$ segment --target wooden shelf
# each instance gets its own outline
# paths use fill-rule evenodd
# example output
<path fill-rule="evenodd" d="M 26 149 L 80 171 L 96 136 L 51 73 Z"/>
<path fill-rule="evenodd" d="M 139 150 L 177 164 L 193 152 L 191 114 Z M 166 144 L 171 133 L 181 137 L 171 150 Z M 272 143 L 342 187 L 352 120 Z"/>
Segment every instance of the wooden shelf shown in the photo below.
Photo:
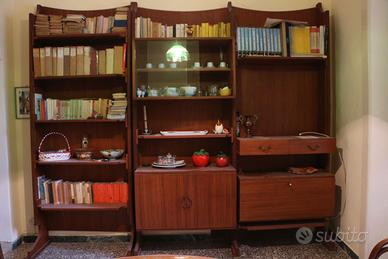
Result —
<path fill-rule="evenodd" d="M 189 73 L 210 72 L 208 73 L 215 72 L 229 72 L 232 70 L 229 68 L 139 68 L 135 70 L 140 73 L 163 73 L 167 72 L 172 73 L 179 73 L 177 72 Z"/>
<path fill-rule="evenodd" d="M 70 211 L 68 212 L 77 211 L 107 211 L 118 210 L 123 208 L 127 208 L 127 204 L 125 203 L 107 203 L 103 204 L 44 204 L 38 205 L 38 208 L 43 211 Z"/>
<path fill-rule="evenodd" d="M 147 97 L 141 98 L 135 97 L 134 100 L 137 101 L 156 101 L 175 100 L 229 100 L 237 98 L 233 95 L 230 96 L 179 96 L 175 97 L 169 96 Z"/>
<path fill-rule="evenodd" d="M 55 166 L 60 165 L 64 166 L 71 165 L 91 165 L 96 166 L 115 165 L 124 165 L 126 164 L 126 160 L 122 159 L 105 161 L 88 160 L 68 159 L 70 160 L 58 161 L 36 161 L 36 164 L 41 165 L 50 165 Z"/>
<path fill-rule="evenodd" d="M 99 75 L 81 75 L 63 76 L 48 76 L 38 77 L 34 77 L 34 80 L 40 81 L 41 80 L 67 80 L 86 79 L 100 79 L 119 78 L 125 78 L 125 75 L 123 74 L 103 74 Z"/>
<path fill-rule="evenodd" d="M 334 175 L 330 173 L 325 171 L 319 171 L 313 174 L 300 175 L 291 173 L 284 171 L 282 172 L 242 172 L 238 174 L 239 179 L 249 179 L 276 178 L 298 178 L 325 177 L 329 177 Z"/>
<path fill-rule="evenodd" d="M 218 167 L 214 164 L 210 164 L 209 166 L 205 167 L 196 167 L 190 164 L 189 164 L 184 167 L 177 168 L 173 169 L 166 169 L 156 168 L 149 166 L 142 166 L 138 167 L 135 171 L 135 173 L 139 174 L 140 173 L 189 173 L 210 172 L 223 172 L 221 173 L 230 172 L 236 172 L 236 169 L 232 166 L 230 165 L 226 167 Z"/>
<path fill-rule="evenodd" d="M 35 123 L 40 124 L 53 124 L 70 123 L 123 123 L 126 121 L 124 120 L 118 120 L 100 119 L 81 119 L 79 120 L 36 120 Z"/>
<path fill-rule="evenodd" d="M 324 62 L 328 59 L 324 57 L 311 56 L 301 57 L 291 57 L 271 56 L 246 56 L 244 57 L 238 57 L 237 61 L 241 63 L 244 62 L 265 63 L 282 63 L 286 64 L 301 63 L 322 63 Z"/>
<path fill-rule="evenodd" d="M 41 45 L 62 45 L 70 43 L 74 44 L 79 42 L 91 44 L 101 43 L 108 42 L 111 44 L 125 43 L 127 34 L 126 32 L 114 32 L 112 33 L 100 33 L 88 34 L 84 33 L 72 34 L 60 34 L 50 35 L 34 36 L 33 39 L 34 45 L 40 46 Z"/>
<path fill-rule="evenodd" d="M 302 220 L 300 221 L 291 221 L 269 222 L 262 222 L 255 224 L 256 223 L 246 224 L 240 224 L 238 228 L 244 230 L 251 231 L 264 230 L 285 229 L 297 228 L 304 227 L 308 227 L 312 228 L 317 227 L 324 227 L 326 223 L 324 220 Z"/>
<path fill-rule="evenodd" d="M 165 136 L 160 134 L 144 135 L 140 135 L 139 134 L 138 139 L 143 139 L 147 140 L 154 139 L 199 139 L 218 138 L 230 138 L 231 136 L 231 134 L 218 134 L 208 133 L 210 134 L 202 135 L 190 135 L 170 136 Z"/>
<path fill-rule="evenodd" d="M 227 42 L 232 40 L 234 38 L 230 37 L 172 37 L 168 38 L 154 37 L 150 37 L 148 38 L 135 38 L 135 41 L 141 42 L 142 41 L 205 41 L 203 42 L 212 41 Z"/>

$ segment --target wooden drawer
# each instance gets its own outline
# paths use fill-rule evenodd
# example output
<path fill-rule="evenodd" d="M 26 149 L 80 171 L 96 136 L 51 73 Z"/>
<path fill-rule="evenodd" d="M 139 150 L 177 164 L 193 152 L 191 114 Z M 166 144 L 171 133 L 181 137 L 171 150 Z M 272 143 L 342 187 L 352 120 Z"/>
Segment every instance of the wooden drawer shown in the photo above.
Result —
<path fill-rule="evenodd" d="M 239 149 L 238 151 L 240 155 L 266 155 L 287 154 L 288 152 L 288 139 L 284 138 L 284 139 L 280 138 L 274 139 L 275 138 L 257 137 L 252 138 L 243 138 L 239 139 Z"/>
<path fill-rule="evenodd" d="M 335 180 L 333 176 L 326 173 L 326 176 L 314 176 L 271 176 L 269 172 L 267 176 L 249 177 L 239 176 L 240 208 L 240 222 L 272 221 L 281 220 L 315 219 L 333 216 L 335 208 Z"/>
<path fill-rule="evenodd" d="M 290 140 L 289 153 L 292 154 L 312 154 L 331 153 L 335 151 L 336 151 L 336 143 L 335 138 L 315 138 L 317 139 L 311 138 L 306 139 L 304 138 L 298 138 Z"/>
<path fill-rule="evenodd" d="M 236 186 L 236 172 L 197 172 L 195 173 L 181 173 L 137 174 L 135 177 L 136 223 L 136 228 L 140 230 L 163 230 L 186 229 L 215 229 L 234 228 L 236 225 Z"/>

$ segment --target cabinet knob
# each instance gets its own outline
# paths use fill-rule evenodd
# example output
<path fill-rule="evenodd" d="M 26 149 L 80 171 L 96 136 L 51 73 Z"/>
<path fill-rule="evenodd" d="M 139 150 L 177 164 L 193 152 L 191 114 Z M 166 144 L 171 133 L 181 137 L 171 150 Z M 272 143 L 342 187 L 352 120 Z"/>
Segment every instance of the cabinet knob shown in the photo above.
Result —
<path fill-rule="evenodd" d="M 187 197 L 183 197 L 181 201 L 181 205 L 183 209 L 187 209 L 191 208 L 192 204 L 192 200 L 191 199 Z"/>
<path fill-rule="evenodd" d="M 263 152 L 267 152 L 271 150 L 273 148 L 270 146 L 260 146 L 257 148 Z"/>
<path fill-rule="evenodd" d="M 317 151 L 320 147 L 320 145 L 307 145 L 308 148 L 312 151 Z"/>
<path fill-rule="evenodd" d="M 288 184 L 289 187 L 292 187 L 293 185 L 290 181 Z"/>

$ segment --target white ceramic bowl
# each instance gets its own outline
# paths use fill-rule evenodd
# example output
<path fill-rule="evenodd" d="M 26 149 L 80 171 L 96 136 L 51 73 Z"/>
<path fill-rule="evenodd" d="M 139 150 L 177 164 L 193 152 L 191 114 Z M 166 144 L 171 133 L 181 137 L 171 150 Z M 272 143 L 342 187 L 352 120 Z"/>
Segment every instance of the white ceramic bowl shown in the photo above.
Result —
<path fill-rule="evenodd" d="M 181 89 L 183 89 L 185 94 L 185 96 L 194 96 L 196 94 L 197 88 L 198 87 L 192 86 L 182 86 Z"/>
<path fill-rule="evenodd" d="M 123 155 L 124 151 L 123 149 L 110 149 L 106 150 L 101 150 L 100 152 L 105 158 L 110 159 L 117 159 L 121 157 Z"/>

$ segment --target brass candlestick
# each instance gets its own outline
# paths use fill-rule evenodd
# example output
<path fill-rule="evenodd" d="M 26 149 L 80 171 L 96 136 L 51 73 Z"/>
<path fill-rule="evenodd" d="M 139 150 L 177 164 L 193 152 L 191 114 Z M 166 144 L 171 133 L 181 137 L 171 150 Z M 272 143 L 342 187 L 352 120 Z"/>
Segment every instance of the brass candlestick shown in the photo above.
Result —
<path fill-rule="evenodd" d="M 245 127 L 247 132 L 247 136 L 248 138 L 252 137 L 251 132 L 252 127 L 254 126 L 258 118 L 258 116 L 254 114 L 255 115 L 240 115 L 238 119 L 239 119 L 240 123 Z"/>

